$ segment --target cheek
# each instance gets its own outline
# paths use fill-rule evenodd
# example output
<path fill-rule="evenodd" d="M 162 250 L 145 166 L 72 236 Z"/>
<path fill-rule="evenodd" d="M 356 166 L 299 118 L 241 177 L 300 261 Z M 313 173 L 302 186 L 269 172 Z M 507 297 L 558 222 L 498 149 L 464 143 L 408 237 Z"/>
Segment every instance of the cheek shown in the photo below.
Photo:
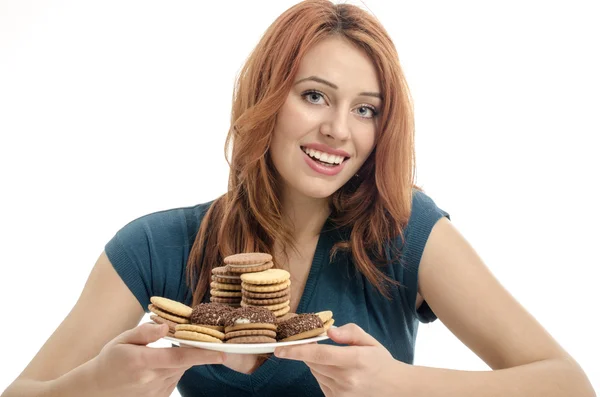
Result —
<path fill-rule="evenodd" d="M 369 155 L 374 147 L 375 143 L 375 138 L 376 134 L 374 128 L 367 128 L 355 134 L 354 142 L 355 142 L 357 152 L 358 152 L 360 157 L 365 158 Z"/>
<path fill-rule="evenodd" d="M 319 113 L 302 102 L 302 100 L 294 97 L 289 97 L 279 112 L 276 125 L 277 131 L 289 139 L 298 139 L 304 136 L 309 131 L 320 123 Z"/>

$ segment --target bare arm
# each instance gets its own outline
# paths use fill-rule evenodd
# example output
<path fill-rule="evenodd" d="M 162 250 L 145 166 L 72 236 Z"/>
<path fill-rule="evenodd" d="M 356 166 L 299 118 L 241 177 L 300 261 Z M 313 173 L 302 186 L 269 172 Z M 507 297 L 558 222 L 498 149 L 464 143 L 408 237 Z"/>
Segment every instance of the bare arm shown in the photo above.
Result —
<path fill-rule="evenodd" d="M 412 396 L 462 396 L 466 394 L 484 396 L 595 396 L 594 392 L 588 379 L 577 363 L 513 297 L 501 285 L 489 271 L 474 250 L 447 219 L 442 218 L 434 227 L 426 245 L 420 265 L 419 278 L 419 292 L 441 321 L 467 346 L 496 371 L 459 371 L 420 367 L 413 367 L 415 379 L 428 380 L 415 382 L 419 386 Z"/>
<path fill-rule="evenodd" d="M 21 374 L 2 396 L 37 396 L 47 390 L 51 384 L 44 381 L 55 380 L 94 358 L 106 343 L 121 333 L 136 326 L 143 316 L 144 312 L 137 300 L 118 275 L 104 252 L 97 261 L 75 306 Z M 78 372 L 84 372 L 85 368 L 81 368 Z M 83 377 L 75 377 L 82 381 Z"/>

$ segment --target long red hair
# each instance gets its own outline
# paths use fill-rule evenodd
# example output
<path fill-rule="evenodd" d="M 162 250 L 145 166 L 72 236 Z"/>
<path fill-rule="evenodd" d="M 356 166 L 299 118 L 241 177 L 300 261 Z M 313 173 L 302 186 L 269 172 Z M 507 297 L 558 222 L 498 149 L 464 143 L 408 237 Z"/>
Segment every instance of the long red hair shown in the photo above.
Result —
<path fill-rule="evenodd" d="M 287 248 L 294 248 L 291 230 L 284 225 L 277 174 L 268 152 L 277 114 L 291 89 L 302 57 L 312 46 L 333 35 L 345 38 L 367 54 L 375 65 L 383 95 L 376 146 L 358 174 L 330 197 L 331 220 L 336 227 L 350 229 L 350 239 L 336 243 L 331 253 L 332 258 L 338 250 L 349 251 L 357 268 L 380 292 L 387 296 L 387 285 L 394 282 L 377 268 L 387 262 L 385 244 L 399 236 L 403 238 L 403 230 L 410 216 L 415 169 L 413 111 L 411 99 L 394 44 L 381 24 L 367 12 L 353 5 L 332 3 L 328 0 L 306 0 L 285 11 L 267 30 L 247 60 L 237 79 L 234 92 L 230 129 L 225 144 L 225 155 L 230 166 L 228 191 L 211 204 L 204 217 L 190 253 L 187 268 L 187 283 L 193 287 L 193 304 L 200 303 L 209 288 L 212 267 L 221 266 L 224 257 L 239 252 L 272 252 L 275 240 Z"/>

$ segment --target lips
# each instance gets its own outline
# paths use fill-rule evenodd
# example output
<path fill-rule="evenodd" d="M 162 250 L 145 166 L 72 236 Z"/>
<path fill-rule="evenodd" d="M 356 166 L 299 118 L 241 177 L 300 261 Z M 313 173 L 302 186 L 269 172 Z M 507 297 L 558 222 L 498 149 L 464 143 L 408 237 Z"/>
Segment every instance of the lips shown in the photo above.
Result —
<path fill-rule="evenodd" d="M 347 161 L 347 157 L 340 159 L 340 156 L 336 156 L 330 160 L 328 159 L 332 158 L 328 155 L 325 159 L 329 165 L 325 164 L 319 160 L 313 157 L 306 152 L 306 148 L 301 148 L 304 160 L 311 169 L 316 172 L 323 175 L 332 176 L 337 175 L 344 167 Z M 339 161 L 341 161 L 339 164 L 334 164 Z M 333 164 L 330 164 L 329 161 L 332 161 Z"/>

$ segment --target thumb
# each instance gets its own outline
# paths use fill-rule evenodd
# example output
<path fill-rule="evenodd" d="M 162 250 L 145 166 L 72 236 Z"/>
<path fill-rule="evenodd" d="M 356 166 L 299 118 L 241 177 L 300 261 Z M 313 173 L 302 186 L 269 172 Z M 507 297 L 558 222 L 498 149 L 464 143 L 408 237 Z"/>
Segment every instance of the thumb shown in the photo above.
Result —
<path fill-rule="evenodd" d="M 357 325 L 353 323 L 350 323 L 343 326 L 335 328 L 331 327 L 328 331 L 328 335 L 335 343 L 357 346 L 378 346 L 381 344 L 374 338 Z"/>
<path fill-rule="evenodd" d="M 127 331 L 118 336 L 115 341 L 117 343 L 126 344 L 145 345 L 154 342 L 167 335 L 169 328 L 165 323 L 160 325 L 151 323 L 145 323 Z"/>

